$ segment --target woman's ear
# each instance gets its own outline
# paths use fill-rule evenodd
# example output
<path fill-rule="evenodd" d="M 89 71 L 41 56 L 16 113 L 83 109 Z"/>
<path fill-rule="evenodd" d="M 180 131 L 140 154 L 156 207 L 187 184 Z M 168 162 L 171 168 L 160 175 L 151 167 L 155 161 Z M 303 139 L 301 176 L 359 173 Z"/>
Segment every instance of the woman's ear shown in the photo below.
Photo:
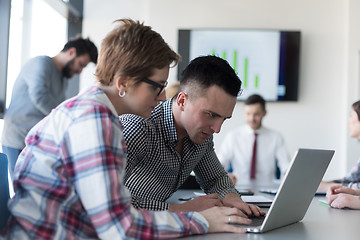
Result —
<path fill-rule="evenodd" d="M 128 78 L 130 77 L 120 76 L 116 78 L 114 82 L 118 91 L 121 92 L 126 92 L 126 91 L 129 86 L 129 82 L 130 78 Z"/>

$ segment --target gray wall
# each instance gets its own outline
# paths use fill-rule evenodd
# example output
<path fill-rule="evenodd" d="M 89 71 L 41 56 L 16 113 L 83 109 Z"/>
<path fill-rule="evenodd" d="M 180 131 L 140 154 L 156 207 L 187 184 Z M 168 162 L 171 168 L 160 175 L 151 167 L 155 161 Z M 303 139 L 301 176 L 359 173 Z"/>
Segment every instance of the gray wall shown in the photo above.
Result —
<path fill-rule="evenodd" d="M 347 119 L 351 103 L 359 99 L 359 53 L 360 45 L 359 20 L 360 5 L 359 1 L 353 0 L 246 0 L 227 0 L 223 1 L 209 0 L 170 0 L 105 0 L 101 1 L 84 0 L 84 21 L 83 26 L 84 36 L 89 36 L 99 47 L 102 39 L 113 27 L 112 23 L 115 19 L 126 17 L 142 20 L 160 33 L 173 49 L 177 50 L 177 29 L 182 28 L 214 27 L 219 28 L 244 28 L 298 30 L 302 31 L 299 89 L 299 101 L 283 103 L 268 103 L 268 113 L 263 124 L 281 132 L 284 136 L 291 156 L 299 147 L 336 149 L 336 153 L 325 176 L 328 179 L 342 176 L 353 166 L 360 154 L 360 150 L 357 140 L 349 139 L 348 134 Z M 236 106 L 231 120 L 226 121 L 220 134 L 215 135 L 215 148 L 219 149 L 222 140 L 227 133 L 244 122 L 242 111 L 243 105 L 240 101 Z M 81 89 L 95 81 L 93 75 L 95 67 L 90 65 L 81 76 Z M 170 82 L 176 80 L 176 69 L 172 69 L 169 78 Z"/>

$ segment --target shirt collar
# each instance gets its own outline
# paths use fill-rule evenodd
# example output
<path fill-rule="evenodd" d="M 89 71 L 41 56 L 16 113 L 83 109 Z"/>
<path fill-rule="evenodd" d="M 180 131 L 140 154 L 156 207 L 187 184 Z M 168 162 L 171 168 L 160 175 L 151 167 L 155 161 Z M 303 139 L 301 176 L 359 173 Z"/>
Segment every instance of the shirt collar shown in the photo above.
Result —
<path fill-rule="evenodd" d="M 172 99 L 168 99 L 170 100 L 167 100 L 161 104 L 160 105 L 162 106 L 163 110 L 164 131 L 165 140 L 171 145 L 173 146 L 177 146 L 179 141 L 178 140 L 178 139 L 174 122 L 174 119 L 172 111 Z"/>
<path fill-rule="evenodd" d="M 108 97 L 107 96 L 104 91 L 97 86 L 92 86 L 88 88 L 87 92 L 93 95 L 96 99 L 98 101 L 102 103 L 111 110 L 111 111 L 114 116 L 118 116 L 118 114 L 115 108 Z"/>
<path fill-rule="evenodd" d="M 246 123 L 246 128 L 247 132 L 252 133 L 254 133 L 254 130 L 247 124 Z M 260 128 L 256 130 L 256 133 L 260 134 L 264 131 L 264 127 L 262 125 Z"/>

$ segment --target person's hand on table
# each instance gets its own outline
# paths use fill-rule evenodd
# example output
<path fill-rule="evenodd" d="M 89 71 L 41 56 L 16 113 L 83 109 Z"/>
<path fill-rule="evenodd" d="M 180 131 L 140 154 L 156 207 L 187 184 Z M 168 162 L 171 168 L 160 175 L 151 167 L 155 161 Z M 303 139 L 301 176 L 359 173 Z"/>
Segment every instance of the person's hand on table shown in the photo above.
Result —
<path fill-rule="evenodd" d="M 341 193 L 337 194 L 332 194 L 329 198 L 329 204 L 331 207 L 338 208 L 346 208 L 346 207 L 354 209 L 360 209 L 360 197 L 356 195 L 353 195 L 345 193 Z"/>
<path fill-rule="evenodd" d="M 209 208 L 216 206 L 220 206 L 218 207 L 224 206 L 222 199 L 215 193 L 211 194 L 205 195 L 204 196 L 200 196 L 181 204 L 170 204 L 169 207 L 169 211 L 175 212 L 184 211 L 202 211 Z"/>
<path fill-rule="evenodd" d="M 209 232 L 227 232 L 240 233 L 244 233 L 247 231 L 246 230 L 237 226 L 231 225 L 231 223 L 244 224 L 249 224 L 252 222 L 248 218 L 243 216 L 244 214 L 240 210 L 236 208 L 222 207 L 214 207 L 200 212 L 200 215 L 201 214 L 205 217 L 209 224 Z"/>
<path fill-rule="evenodd" d="M 354 189 L 338 184 L 330 187 L 327 192 L 326 196 L 329 198 L 333 195 L 337 194 L 342 193 L 350 194 L 359 196 L 360 194 L 360 190 L 358 189 Z"/>
<path fill-rule="evenodd" d="M 344 208 L 346 207 L 354 209 L 360 209 L 360 190 L 358 189 L 354 189 L 343 186 L 339 184 L 337 185 L 332 186 L 328 189 L 326 197 L 330 200 L 328 202 L 331 207 L 338 208 Z"/>
<path fill-rule="evenodd" d="M 239 209 L 248 216 L 254 215 L 256 216 L 265 215 L 266 213 L 260 209 L 261 208 L 257 206 L 252 204 L 248 204 L 243 201 L 237 194 L 233 193 L 228 193 L 223 200 L 224 205 L 228 207 L 234 207 Z"/>

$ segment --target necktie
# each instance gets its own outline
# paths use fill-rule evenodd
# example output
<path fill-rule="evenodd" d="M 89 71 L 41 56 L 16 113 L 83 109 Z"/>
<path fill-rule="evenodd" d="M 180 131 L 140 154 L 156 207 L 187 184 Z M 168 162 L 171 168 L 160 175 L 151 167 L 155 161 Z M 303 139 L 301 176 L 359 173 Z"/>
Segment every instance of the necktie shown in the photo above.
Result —
<path fill-rule="evenodd" d="M 257 139 L 257 135 L 258 135 L 255 131 L 254 136 L 254 138 L 253 151 L 251 164 L 250 175 L 250 179 L 255 179 L 256 173 L 256 151 Z"/>

